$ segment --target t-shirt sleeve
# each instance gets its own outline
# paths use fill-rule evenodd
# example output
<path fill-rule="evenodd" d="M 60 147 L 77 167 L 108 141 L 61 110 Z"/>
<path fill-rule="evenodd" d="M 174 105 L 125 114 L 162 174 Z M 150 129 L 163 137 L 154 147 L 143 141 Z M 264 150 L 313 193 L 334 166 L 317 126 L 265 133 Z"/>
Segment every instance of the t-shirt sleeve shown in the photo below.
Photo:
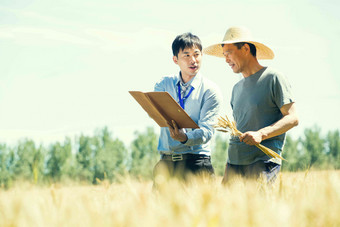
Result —
<path fill-rule="evenodd" d="M 291 85 L 286 77 L 280 74 L 279 74 L 275 76 L 273 82 L 273 95 L 274 101 L 279 108 L 280 108 L 284 105 L 295 102 L 293 98 Z"/>

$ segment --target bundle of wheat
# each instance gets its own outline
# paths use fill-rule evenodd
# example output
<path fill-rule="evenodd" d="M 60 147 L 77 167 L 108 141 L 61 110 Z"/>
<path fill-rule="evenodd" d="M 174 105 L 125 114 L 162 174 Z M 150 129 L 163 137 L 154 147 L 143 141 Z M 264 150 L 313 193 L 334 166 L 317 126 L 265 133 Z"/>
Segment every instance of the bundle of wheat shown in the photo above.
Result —
<path fill-rule="evenodd" d="M 226 114 L 226 117 L 219 117 L 217 125 L 213 126 L 217 129 L 216 130 L 223 132 L 231 133 L 231 135 L 239 137 L 242 133 L 237 129 L 235 121 L 230 121 Z M 277 158 L 282 160 L 286 160 L 284 158 L 269 148 L 266 147 L 261 144 L 256 144 L 255 146 L 257 147 L 267 155 L 273 158 Z"/>

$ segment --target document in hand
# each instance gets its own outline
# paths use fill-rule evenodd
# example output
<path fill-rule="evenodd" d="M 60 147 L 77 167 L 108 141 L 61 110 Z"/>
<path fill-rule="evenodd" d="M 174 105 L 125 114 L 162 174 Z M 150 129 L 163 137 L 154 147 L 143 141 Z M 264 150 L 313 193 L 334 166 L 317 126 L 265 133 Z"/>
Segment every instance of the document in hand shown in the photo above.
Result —
<path fill-rule="evenodd" d="M 148 114 L 160 127 L 168 127 L 167 122 L 171 123 L 172 119 L 176 122 L 179 128 L 200 128 L 189 116 L 183 109 L 171 96 L 168 92 L 148 92 L 132 91 L 128 91 L 142 107 Z"/>

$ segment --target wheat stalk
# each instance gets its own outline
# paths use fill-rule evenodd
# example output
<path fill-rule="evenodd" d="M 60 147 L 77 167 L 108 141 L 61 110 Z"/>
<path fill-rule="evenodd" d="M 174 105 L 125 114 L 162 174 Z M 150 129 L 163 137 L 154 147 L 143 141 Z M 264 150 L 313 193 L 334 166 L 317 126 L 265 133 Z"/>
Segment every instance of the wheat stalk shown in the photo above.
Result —
<path fill-rule="evenodd" d="M 243 134 L 237 129 L 235 121 L 230 121 L 226 114 L 225 119 L 224 117 L 220 117 L 219 116 L 217 125 L 213 126 L 217 129 L 216 130 L 223 132 L 231 133 L 231 135 L 239 137 L 239 136 Z M 261 144 L 256 144 L 255 146 L 257 147 L 267 155 L 273 158 L 277 158 L 282 160 L 286 160 L 284 158 L 269 148 L 266 147 Z"/>

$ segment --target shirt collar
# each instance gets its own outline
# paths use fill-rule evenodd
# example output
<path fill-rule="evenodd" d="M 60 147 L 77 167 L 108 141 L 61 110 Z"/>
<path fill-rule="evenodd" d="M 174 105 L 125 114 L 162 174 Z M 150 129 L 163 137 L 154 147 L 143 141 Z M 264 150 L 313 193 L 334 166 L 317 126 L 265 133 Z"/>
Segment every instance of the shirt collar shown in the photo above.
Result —
<path fill-rule="evenodd" d="M 194 78 L 190 81 L 188 82 L 190 82 L 190 86 L 195 87 L 193 88 L 197 88 L 201 82 L 201 75 L 199 71 Z M 181 72 L 179 72 L 178 75 L 176 83 L 176 85 L 180 84 L 181 80 Z"/>

